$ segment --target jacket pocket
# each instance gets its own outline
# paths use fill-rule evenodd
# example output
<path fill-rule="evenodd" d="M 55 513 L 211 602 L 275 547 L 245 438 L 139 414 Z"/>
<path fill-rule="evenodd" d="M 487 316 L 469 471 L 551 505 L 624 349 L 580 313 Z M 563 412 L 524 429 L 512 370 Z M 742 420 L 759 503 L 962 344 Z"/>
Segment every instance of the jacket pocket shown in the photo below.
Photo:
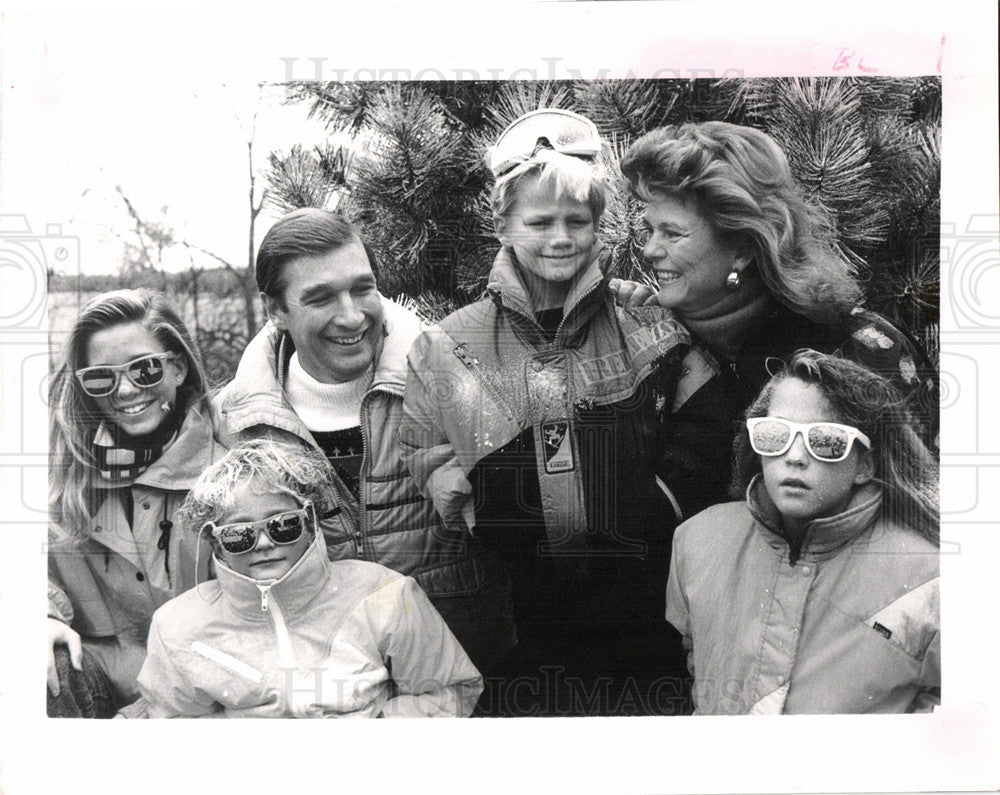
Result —
<path fill-rule="evenodd" d="M 410 573 L 430 599 L 451 596 L 466 596 L 478 593 L 482 589 L 483 577 L 479 562 L 475 556 L 467 556 L 460 559 L 448 561 Z"/>

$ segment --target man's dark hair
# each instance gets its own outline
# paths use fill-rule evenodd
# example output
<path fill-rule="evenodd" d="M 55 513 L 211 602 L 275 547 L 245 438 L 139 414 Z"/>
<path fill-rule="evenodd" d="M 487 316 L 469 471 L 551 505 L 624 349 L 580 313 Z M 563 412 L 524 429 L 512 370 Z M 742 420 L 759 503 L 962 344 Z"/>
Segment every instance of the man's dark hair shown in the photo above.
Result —
<path fill-rule="evenodd" d="M 302 208 L 286 215 L 274 224 L 265 236 L 259 247 L 255 268 L 256 281 L 259 291 L 283 303 L 285 287 L 284 274 L 285 265 L 294 258 L 323 254 L 337 250 L 355 241 L 360 242 L 365 249 L 371 269 L 377 281 L 379 276 L 377 261 L 373 252 L 351 223 L 341 215 L 317 208 Z"/>

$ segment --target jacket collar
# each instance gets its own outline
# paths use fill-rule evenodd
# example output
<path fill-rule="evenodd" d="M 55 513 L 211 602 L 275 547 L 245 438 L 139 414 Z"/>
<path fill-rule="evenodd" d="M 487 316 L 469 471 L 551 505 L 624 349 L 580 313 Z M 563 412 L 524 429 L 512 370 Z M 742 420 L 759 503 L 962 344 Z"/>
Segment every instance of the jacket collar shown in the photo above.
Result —
<path fill-rule="evenodd" d="M 308 433 L 284 395 L 284 385 L 289 361 L 294 350 L 292 339 L 269 322 L 250 342 L 243 353 L 234 378 L 219 394 L 218 402 L 226 414 L 231 430 L 237 433 L 255 425 L 271 425 L 305 438 Z M 411 310 L 381 295 L 386 335 L 376 361 L 372 383 L 368 391 L 383 390 L 402 396 L 407 370 L 406 354 L 423 329 L 420 320 Z"/>
<path fill-rule="evenodd" d="M 199 476 L 213 461 L 216 442 L 211 407 L 202 402 L 187 411 L 176 438 L 150 466 L 131 483 L 165 491 L 186 491 L 191 489 Z M 95 482 L 96 488 L 110 490 L 120 488 L 122 484 L 101 480 Z"/>
<path fill-rule="evenodd" d="M 606 293 L 602 287 L 606 280 L 601 266 L 607 255 L 600 246 L 595 246 L 589 263 L 576 280 L 563 305 L 563 322 L 561 332 L 562 338 L 569 338 L 586 324 L 603 303 Z M 531 300 L 512 250 L 504 246 L 498 253 L 490 273 L 487 290 L 497 295 L 503 306 L 518 313 L 537 325 Z"/>
<path fill-rule="evenodd" d="M 846 509 L 837 515 L 813 520 L 805 527 L 801 548 L 798 557 L 815 560 L 820 560 L 831 557 L 866 531 L 875 520 L 882 506 L 883 490 L 876 482 L 872 481 L 855 490 Z M 781 553 L 789 550 L 789 542 L 783 534 L 780 514 L 764 488 L 762 476 L 758 474 L 753 479 L 747 489 L 747 502 L 749 509 L 769 544 Z"/>
<path fill-rule="evenodd" d="M 236 614 L 250 621 L 264 621 L 268 619 L 267 612 L 262 608 L 265 598 L 268 604 L 276 602 L 283 615 L 288 619 L 303 611 L 326 586 L 330 576 L 330 567 L 321 531 L 317 531 L 313 541 L 300 558 L 280 579 L 273 581 L 258 581 L 232 570 L 216 556 L 214 560 L 218 582 L 224 597 Z"/>

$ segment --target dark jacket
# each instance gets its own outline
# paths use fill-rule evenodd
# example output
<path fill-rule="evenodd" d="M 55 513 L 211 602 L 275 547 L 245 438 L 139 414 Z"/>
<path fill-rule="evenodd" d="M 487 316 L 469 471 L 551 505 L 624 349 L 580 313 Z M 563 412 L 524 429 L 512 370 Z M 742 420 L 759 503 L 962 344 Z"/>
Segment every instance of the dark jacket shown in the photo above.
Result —
<path fill-rule="evenodd" d="M 730 491 L 733 445 L 745 412 L 771 377 L 766 361 L 773 357 L 787 361 L 796 350 L 806 348 L 843 356 L 883 375 L 903 393 L 915 418 L 919 434 L 933 450 L 938 431 L 938 397 L 937 376 L 926 356 L 906 334 L 876 313 L 860 308 L 842 316 L 835 325 L 822 325 L 775 303 L 761 322 L 748 332 L 734 360 L 728 360 L 713 348 L 713 340 L 695 340 L 710 362 L 715 375 L 677 406 L 672 414 L 663 416 L 664 438 L 658 472 L 676 496 L 684 519 L 709 506 L 732 498 Z"/>

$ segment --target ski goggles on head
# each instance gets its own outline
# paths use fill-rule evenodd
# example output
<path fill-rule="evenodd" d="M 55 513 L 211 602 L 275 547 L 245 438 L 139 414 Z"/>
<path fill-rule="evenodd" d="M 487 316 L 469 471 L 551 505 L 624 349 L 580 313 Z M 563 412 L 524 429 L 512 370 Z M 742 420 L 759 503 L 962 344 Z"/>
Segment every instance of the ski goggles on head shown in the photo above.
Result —
<path fill-rule="evenodd" d="M 849 454 L 855 439 L 869 449 L 873 446 L 868 436 L 856 428 L 842 424 L 825 422 L 809 423 L 797 423 L 774 417 L 757 417 L 746 420 L 751 447 L 758 454 L 764 456 L 780 456 L 791 448 L 796 434 L 801 434 L 807 450 L 815 459 L 825 462 L 837 462 L 845 460 Z"/>
<path fill-rule="evenodd" d="M 210 521 L 203 526 L 202 531 L 211 533 L 219 542 L 223 550 L 230 554 L 237 555 L 247 553 L 256 547 L 262 530 L 275 545 L 287 545 L 298 541 L 311 521 L 315 525 L 315 513 L 313 504 L 307 501 L 301 508 L 276 514 L 265 519 L 254 522 L 243 522 L 220 525 Z"/>
<path fill-rule="evenodd" d="M 103 397 L 111 394 L 117 389 L 123 374 L 136 388 L 148 388 L 156 385 L 162 381 L 165 375 L 166 363 L 176 357 L 177 353 L 168 352 L 160 354 L 150 354 L 135 359 L 121 365 L 102 365 L 83 368 L 75 371 L 75 375 L 85 393 L 92 397 Z"/>
<path fill-rule="evenodd" d="M 490 168 L 495 177 L 500 177 L 529 159 L 541 149 L 546 148 L 565 154 L 582 157 L 596 157 L 601 151 L 600 136 L 594 123 L 585 117 L 570 111 L 558 109 L 542 109 L 525 114 L 509 125 L 502 133 L 490 153 Z"/>

